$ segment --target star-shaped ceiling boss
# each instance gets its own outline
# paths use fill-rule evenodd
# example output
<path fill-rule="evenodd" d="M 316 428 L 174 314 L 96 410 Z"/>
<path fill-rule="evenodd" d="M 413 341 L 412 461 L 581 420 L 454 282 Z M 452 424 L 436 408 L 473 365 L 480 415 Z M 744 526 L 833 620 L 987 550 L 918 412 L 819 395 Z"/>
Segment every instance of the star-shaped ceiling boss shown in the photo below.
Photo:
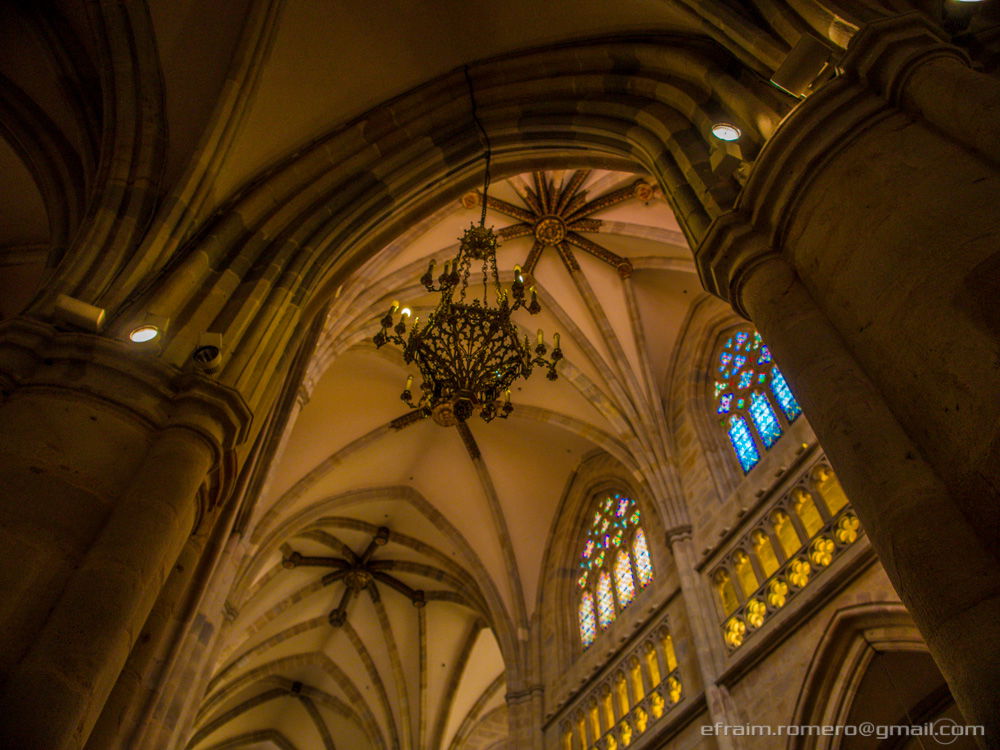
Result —
<path fill-rule="evenodd" d="M 520 221 L 514 224 L 495 231 L 500 240 L 533 235 L 534 242 L 522 270 L 531 275 L 543 251 L 548 247 L 555 247 L 561 260 L 570 271 L 578 271 L 579 267 L 571 248 L 580 249 L 614 267 L 624 279 L 632 273 L 631 262 L 581 234 L 600 232 L 604 222 L 592 216 L 596 213 L 632 198 L 647 202 L 655 197 L 656 189 L 641 178 L 622 188 L 610 191 L 588 201 L 587 192 L 581 187 L 592 170 L 575 170 L 570 177 L 559 185 L 555 185 L 555 178 L 543 172 L 532 172 L 533 187 L 527 187 L 517 193 L 526 206 L 522 207 L 491 196 L 487 197 L 487 206 L 500 213 Z M 462 197 L 462 203 L 467 209 L 481 204 L 482 193 L 474 190 Z"/>
<path fill-rule="evenodd" d="M 388 543 L 390 531 L 385 527 L 378 527 L 374 538 L 359 556 L 345 546 L 346 557 L 306 556 L 294 551 L 285 556 L 282 563 L 288 569 L 303 566 L 330 567 L 334 569 L 321 579 L 324 586 L 343 580 L 345 587 L 338 606 L 329 613 L 329 622 L 334 627 L 342 627 L 346 621 L 348 606 L 354 595 L 367 589 L 374 602 L 380 599 L 375 584 L 379 581 L 409 598 L 414 606 L 419 608 L 425 606 L 426 600 L 423 590 L 415 590 L 385 571 L 396 568 L 397 560 L 372 560 L 375 550 Z"/>

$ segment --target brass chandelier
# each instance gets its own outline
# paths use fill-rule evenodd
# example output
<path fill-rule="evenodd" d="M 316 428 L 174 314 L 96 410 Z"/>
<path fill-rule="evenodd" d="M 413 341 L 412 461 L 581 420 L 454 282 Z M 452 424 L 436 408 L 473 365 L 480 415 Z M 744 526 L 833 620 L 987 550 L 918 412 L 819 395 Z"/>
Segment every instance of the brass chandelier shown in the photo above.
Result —
<path fill-rule="evenodd" d="M 485 145 L 485 170 L 481 216 L 478 225 L 474 223 L 461 235 L 457 257 L 446 262 L 435 283 L 433 258 L 420 280 L 428 292 L 439 292 L 442 298 L 422 328 L 418 316 L 407 326 L 411 311 L 394 302 L 381 321 L 380 329 L 372 339 L 377 348 L 391 342 L 401 348 L 405 363 L 416 363 L 422 379 L 418 398 L 412 392 L 413 376 L 408 377 L 401 398 L 407 405 L 444 426 L 457 425 L 477 413 L 485 422 L 508 417 L 514 408 L 510 401 L 511 386 L 516 379 L 529 377 L 536 366 L 545 368 L 548 380 L 557 379 L 556 365 L 563 356 L 556 333 L 550 357 L 541 329 L 533 347 L 528 336 L 521 339 L 510 314 L 523 308 L 533 315 L 542 311 L 534 288 L 526 289 L 521 267 L 515 266 L 509 293 L 500 283 L 496 260 L 498 241 L 492 227 L 485 227 L 491 156 L 489 139 L 477 115 L 473 90 L 466 70 L 473 118 Z M 482 261 L 483 295 L 466 300 L 473 261 Z"/>

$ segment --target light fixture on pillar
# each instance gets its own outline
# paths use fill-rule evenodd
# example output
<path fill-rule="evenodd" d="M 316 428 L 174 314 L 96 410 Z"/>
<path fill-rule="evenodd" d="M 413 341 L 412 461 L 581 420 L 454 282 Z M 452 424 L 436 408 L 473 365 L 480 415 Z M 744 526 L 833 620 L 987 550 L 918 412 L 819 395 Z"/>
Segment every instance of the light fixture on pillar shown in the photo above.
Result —
<path fill-rule="evenodd" d="M 550 356 L 541 329 L 533 346 L 526 335 L 522 341 L 510 314 L 524 307 L 532 316 L 542 311 L 534 287 L 526 290 L 522 270 L 516 265 L 509 292 L 500 284 L 496 260 L 498 240 L 492 228 L 485 227 L 491 156 L 490 141 L 477 115 L 474 93 L 466 70 L 473 118 L 485 146 L 485 171 L 480 224 L 472 224 L 461 237 L 456 258 L 446 262 L 435 282 L 433 259 L 420 281 L 429 292 L 439 292 L 441 299 L 423 327 L 408 307 L 401 310 L 395 301 L 381 321 L 381 328 L 372 339 L 378 348 L 389 342 L 401 347 L 405 363 L 416 363 L 422 379 L 419 396 L 414 397 L 410 375 L 401 395 L 403 402 L 444 426 L 456 425 L 476 413 L 486 422 L 511 414 L 510 389 L 516 379 L 529 377 L 535 366 L 546 368 L 549 380 L 557 379 L 556 365 L 563 356 L 556 336 Z M 473 260 L 482 262 L 483 296 L 466 299 Z"/>
<path fill-rule="evenodd" d="M 724 141 L 736 141 L 741 137 L 742 132 L 738 126 L 728 122 L 717 122 L 712 125 L 711 132 L 717 138 Z"/>
<path fill-rule="evenodd" d="M 147 313 L 142 322 L 134 326 L 129 332 L 128 337 L 131 342 L 138 344 L 143 344 L 151 342 L 157 339 L 166 332 L 169 322 L 169 318 L 163 316 Z"/>

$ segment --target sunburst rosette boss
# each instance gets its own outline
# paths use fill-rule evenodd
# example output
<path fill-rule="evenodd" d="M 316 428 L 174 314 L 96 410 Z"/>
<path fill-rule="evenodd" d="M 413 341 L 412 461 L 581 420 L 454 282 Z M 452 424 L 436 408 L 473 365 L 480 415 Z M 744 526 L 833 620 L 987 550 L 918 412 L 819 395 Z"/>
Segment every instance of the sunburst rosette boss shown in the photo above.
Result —
<path fill-rule="evenodd" d="M 507 418 L 514 409 L 509 399 L 514 380 L 529 377 L 535 367 L 545 368 L 548 380 L 557 379 L 556 365 L 563 358 L 558 333 L 554 335 L 551 353 L 540 329 L 533 344 L 528 336 L 520 337 L 511 314 L 523 308 L 533 315 L 542 312 L 536 289 L 526 289 L 522 268 L 516 265 L 509 291 L 501 285 L 496 263 L 497 237 L 492 228 L 486 228 L 484 215 L 479 224 L 472 224 L 461 237 L 457 257 L 444 263 L 441 273 L 435 278 L 435 260 L 431 260 L 421 282 L 428 292 L 440 293 L 440 301 L 424 325 L 410 310 L 394 302 L 381 320 L 380 328 L 373 340 L 377 348 L 389 343 L 400 346 L 406 364 L 416 363 L 421 376 L 418 396 L 413 395 L 413 375 L 407 378 L 401 398 L 407 405 L 432 417 L 438 424 L 449 426 L 465 421 L 475 413 L 488 423 L 497 417 Z M 469 282 L 474 260 L 482 262 L 483 297 L 469 297 Z"/>

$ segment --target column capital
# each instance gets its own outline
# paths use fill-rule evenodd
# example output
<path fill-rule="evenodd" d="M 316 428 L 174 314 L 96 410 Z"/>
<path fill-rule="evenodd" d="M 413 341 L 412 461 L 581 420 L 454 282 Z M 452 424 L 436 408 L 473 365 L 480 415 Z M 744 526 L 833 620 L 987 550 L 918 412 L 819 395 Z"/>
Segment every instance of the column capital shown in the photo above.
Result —
<path fill-rule="evenodd" d="M 970 59 L 964 51 L 948 42 L 941 29 L 922 13 L 914 12 L 880 18 L 865 25 L 852 39 L 839 65 L 843 74 L 862 82 L 866 87 L 894 104 L 900 104 L 909 78 L 918 66 L 936 59 L 949 58 L 970 66 Z"/>
<path fill-rule="evenodd" d="M 209 447 L 217 471 L 209 484 L 206 503 L 211 508 L 235 477 L 236 465 L 233 449 L 247 439 L 253 414 L 237 391 L 201 374 L 176 368 L 149 353 L 135 351 L 125 342 L 89 333 L 61 330 L 49 324 L 26 318 L 16 318 L 0 324 L 0 382 L 4 399 L 16 399 L 19 394 L 44 392 L 58 398 L 70 398 L 91 403 L 101 409 L 110 409 L 119 416 L 151 430 L 174 428 L 186 430 Z"/>
<path fill-rule="evenodd" d="M 665 535 L 668 546 L 671 546 L 677 542 L 687 541 L 691 539 L 693 530 L 691 524 L 683 524 L 685 525 L 676 526 L 666 530 Z"/>

